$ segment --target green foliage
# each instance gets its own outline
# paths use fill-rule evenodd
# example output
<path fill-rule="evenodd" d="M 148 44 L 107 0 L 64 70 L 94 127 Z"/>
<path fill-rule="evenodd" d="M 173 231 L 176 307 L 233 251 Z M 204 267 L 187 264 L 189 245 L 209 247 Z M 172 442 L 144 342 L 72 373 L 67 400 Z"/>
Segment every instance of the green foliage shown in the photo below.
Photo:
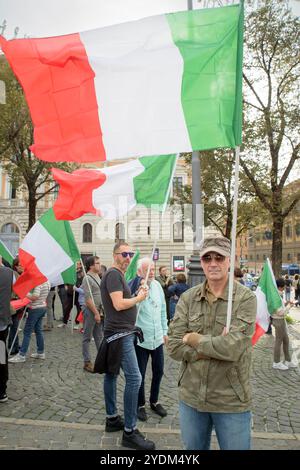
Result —
<path fill-rule="evenodd" d="M 299 81 L 300 63 L 299 18 L 293 16 L 289 11 L 287 2 L 279 0 L 265 0 L 260 8 L 250 11 L 246 16 L 244 63 L 244 155 L 241 160 L 242 167 L 256 195 L 267 212 L 273 223 L 273 239 L 272 252 L 273 266 L 276 276 L 280 273 L 282 258 L 282 229 L 284 220 L 300 200 L 300 189 L 295 186 L 290 190 L 286 186 L 296 174 L 295 170 L 299 167 L 299 152 L 300 148 L 299 133 L 300 129 L 299 108 Z"/>

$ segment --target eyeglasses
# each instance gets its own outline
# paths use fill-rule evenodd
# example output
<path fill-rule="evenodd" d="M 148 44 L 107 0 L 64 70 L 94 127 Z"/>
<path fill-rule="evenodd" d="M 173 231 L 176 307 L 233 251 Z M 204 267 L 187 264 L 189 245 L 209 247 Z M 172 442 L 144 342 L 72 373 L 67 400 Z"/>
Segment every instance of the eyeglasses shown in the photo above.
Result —
<path fill-rule="evenodd" d="M 204 263 L 208 264 L 213 260 L 217 262 L 217 263 L 221 263 L 224 262 L 225 258 L 225 256 L 218 254 L 216 254 L 212 255 L 208 254 L 203 256 L 202 255 L 201 259 Z"/>
<path fill-rule="evenodd" d="M 121 254 L 123 258 L 127 258 L 129 256 L 131 258 L 133 258 L 134 254 L 134 252 L 117 252 L 114 254 Z"/>

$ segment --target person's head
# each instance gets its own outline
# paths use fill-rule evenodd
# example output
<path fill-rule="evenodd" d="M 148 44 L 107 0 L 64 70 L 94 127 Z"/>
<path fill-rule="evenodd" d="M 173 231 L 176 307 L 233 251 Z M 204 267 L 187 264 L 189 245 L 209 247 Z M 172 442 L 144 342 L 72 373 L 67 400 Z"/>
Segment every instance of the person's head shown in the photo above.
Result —
<path fill-rule="evenodd" d="M 203 269 L 205 275 L 208 281 L 214 282 L 225 281 L 228 276 L 228 271 L 230 264 L 230 240 L 224 237 L 208 237 L 202 241 L 200 248 L 200 253 L 201 265 Z"/>
<path fill-rule="evenodd" d="M 24 269 L 21 265 L 20 263 L 19 256 L 16 256 L 13 261 L 12 268 L 15 271 L 19 274 L 22 274 L 24 270 Z"/>
<path fill-rule="evenodd" d="M 137 271 L 139 276 L 145 279 L 146 277 L 149 265 L 150 265 L 150 267 L 148 281 L 149 285 L 153 280 L 155 275 L 155 267 L 154 262 L 149 258 L 145 257 L 143 258 L 138 260 Z"/>
<path fill-rule="evenodd" d="M 76 270 L 78 271 L 82 270 L 81 262 L 79 261 L 77 261 L 76 264 Z"/>
<path fill-rule="evenodd" d="M 295 274 L 294 279 L 296 281 L 298 281 L 299 277 L 299 275 L 297 274 Z"/>
<path fill-rule="evenodd" d="M 100 258 L 96 256 L 90 256 L 85 260 L 86 270 L 87 272 L 91 272 L 95 274 L 99 274 L 100 272 Z"/>
<path fill-rule="evenodd" d="M 167 266 L 160 266 L 159 268 L 159 272 L 160 276 L 165 277 L 167 277 L 168 274 L 168 270 Z"/>
<path fill-rule="evenodd" d="M 113 252 L 114 265 L 123 272 L 125 272 L 131 260 L 134 255 L 134 253 L 129 245 L 124 241 L 121 241 L 116 243 L 114 247 Z"/>
<path fill-rule="evenodd" d="M 278 279 L 276 279 L 276 284 L 279 291 L 282 292 L 284 291 L 285 284 L 284 279 L 280 278 Z"/>
<path fill-rule="evenodd" d="M 235 267 L 234 271 L 234 275 L 235 279 L 239 281 L 239 280 L 243 278 L 243 273 L 241 269 L 237 267 Z"/>
<path fill-rule="evenodd" d="M 186 283 L 186 277 L 184 273 L 178 273 L 176 276 L 176 282 L 179 283 Z"/>

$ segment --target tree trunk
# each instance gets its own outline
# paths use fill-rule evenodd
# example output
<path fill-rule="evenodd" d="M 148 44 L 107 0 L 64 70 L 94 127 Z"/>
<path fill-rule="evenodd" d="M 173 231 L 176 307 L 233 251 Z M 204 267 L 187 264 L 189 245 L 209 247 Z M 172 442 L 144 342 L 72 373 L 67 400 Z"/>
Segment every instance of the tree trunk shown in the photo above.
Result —
<path fill-rule="evenodd" d="M 277 215 L 273 217 L 273 226 L 272 249 L 272 265 L 275 277 L 276 278 L 280 277 L 282 272 L 282 243 L 283 227 L 284 219 L 281 215 Z"/>
<path fill-rule="evenodd" d="M 36 196 L 36 192 L 35 188 L 34 188 L 30 187 L 32 188 L 28 188 L 29 198 L 28 197 L 29 213 L 28 226 L 27 233 L 35 223 L 36 221 L 36 209 L 37 203 Z"/>

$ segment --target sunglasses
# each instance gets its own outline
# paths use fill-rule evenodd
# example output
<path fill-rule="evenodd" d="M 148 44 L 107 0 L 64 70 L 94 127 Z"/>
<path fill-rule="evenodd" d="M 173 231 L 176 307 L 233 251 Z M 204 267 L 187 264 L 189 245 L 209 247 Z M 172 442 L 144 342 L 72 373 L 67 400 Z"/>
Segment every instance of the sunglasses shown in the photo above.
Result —
<path fill-rule="evenodd" d="M 114 254 L 121 254 L 123 258 L 127 258 L 129 256 L 131 258 L 133 258 L 134 254 L 134 252 L 117 252 Z"/>
<path fill-rule="evenodd" d="M 213 260 L 217 262 L 218 263 L 220 263 L 224 262 L 225 258 L 225 256 L 219 254 L 215 254 L 213 255 L 208 254 L 203 256 L 202 255 L 201 259 L 204 263 L 208 264 L 209 263 Z"/>

